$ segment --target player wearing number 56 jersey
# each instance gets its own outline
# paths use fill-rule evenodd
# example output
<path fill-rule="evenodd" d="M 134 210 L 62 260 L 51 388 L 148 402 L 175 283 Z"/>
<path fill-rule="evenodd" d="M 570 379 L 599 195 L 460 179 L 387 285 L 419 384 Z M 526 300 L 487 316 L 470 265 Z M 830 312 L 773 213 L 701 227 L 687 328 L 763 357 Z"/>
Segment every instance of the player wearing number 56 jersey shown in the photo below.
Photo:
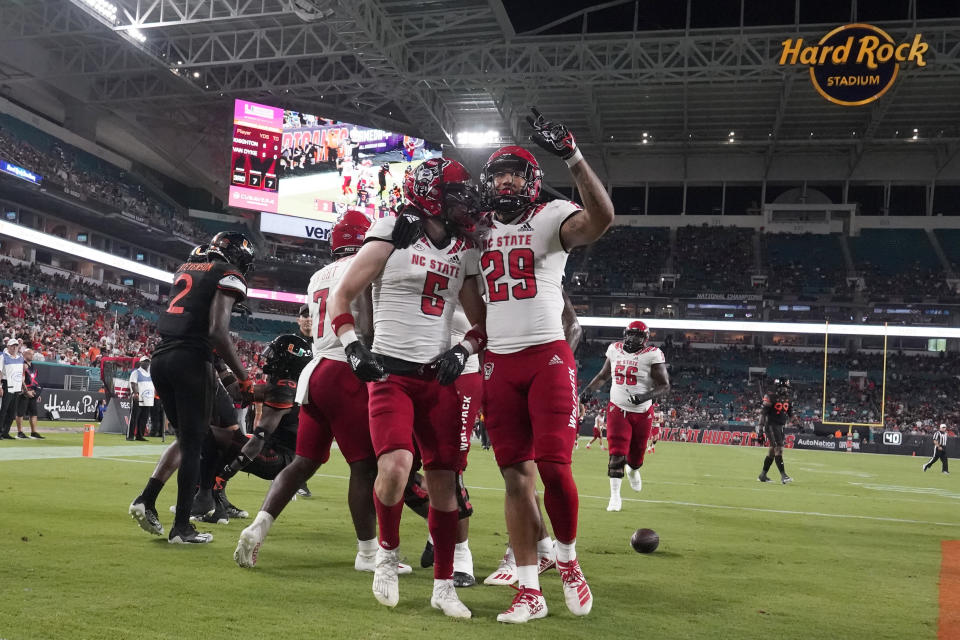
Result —
<path fill-rule="evenodd" d="M 162 339 L 153 354 L 150 372 L 156 389 L 162 400 L 164 410 L 177 433 L 181 454 L 175 522 L 169 534 L 170 543 L 206 543 L 213 538 L 208 534 L 198 534 L 189 520 L 194 493 L 199 477 L 201 448 L 210 426 L 216 387 L 216 376 L 213 365 L 213 349 L 219 354 L 237 377 L 243 390 L 249 392 L 253 385 L 229 337 L 230 316 L 234 305 L 245 299 L 247 290 L 245 276 L 253 262 L 254 248 L 244 235 L 234 232 L 221 232 L 212 239 L 205 253 L 180 266 L 175 273 L 168 306 L 160 315 L 157 326 Z"/>
<path fill-rule="evenodd" d="M 771 482 L 767 474 L 772 463 L 776 462 L 781 478 L 782 485 L 792 482 L 792 478 L 786 474 L 782 454 L 784 442 L 784 428 L 793 413 L 790 383 L 788 379 L 775 379 L 773 391 L 764 395 L 758 427 L 758 436 L 765 437 L 769 440 L 769 450 L 764 462 L 763 470 L 757 479 L 762 482 Z"/>
<path fill-rule="evenodd" d="M 505 146 L 492 154 L 484 167 L 481 183 L 487 205 L 494 211 L 493 227 L 483 245 L 480 264 L 486 286 L 488 347 L 484 363 L 484 411 L 487 430 L 506 485 L 506 522 L 517 565 L 519 588 L 511 606 L 497 617 L 499 621 L 519 624 L 548 614 L 538 577 L 537 542 L 540 518 L 534 491 L 538 471 L 544 486 L 543 500 L 558 542 L 557 566 L 561 575 L 567 608 L 577 616 L 590 612 L 593 598 L 575 555 L 579 498 L 570 466 L 578 421 L 577 375 L 574 357 L 564 338 L 561 316 L 563 310 L 562 279 L 569 250 L 596 241 L 613 222 L 613 206 L 604 188 L 579 151 L 572 135 L 564 125 L 549 123 L 534 108 L 531 140 L 566 162 L 585 207 L 566 201 L 539 202 L 542 173 L 535 156 L 521 146 Z"/>
<path fill-rule="evenodd" d="M 653 420 L 653 399 L 666 393 L 670 387 L 664 354 L 655 346 L 648 346 L 649 330 L 643 321 L 633 321 L 626 327 L 622 341 L 611 344 L 606 351 L 606 360 L 601 370 L 585 388 L 581 399 L 586 400 L 608 380 L 612 378 L 610 397 L 607 413 L 607 427 L 609 452 L 608 475 L 610 479 L 611 494 L 607 511 L 620 511 L 622 504 L 620 488 L 625 471 L 632 488 L 638 492 L 643 488 L 639 469 L 643 464 Z"/>
<path fill-rule="evenodd" d="M 400 521 L 403 493 L 412 469 L 414 441 L 420 451 L 429 488 L 428 525 L 435 545 L 434 586 L 430 604 L 452 617 L 471 617 L 471 612 L 459 599 L 453 586 L 453 563 L 458 517 L 456 473 L 460 455 L 459 405 L 453 383 L 463 370 L 470 355 L 479 351 L 485 339 L 482 331 L 483 305 L 477 281 L 478 250 L 467 235 L 480 221 L 479 201 L 465 168 L 455 161 L 441 158 L 424 161 L 405 179 L 405 194 L 411 205 L 401 214 L 407 229 L 416 229 L 406 243 L 394 243 L 399 218 L 384 218 L 376 223 L 328 301 L 332 328 L 343 343 L 350 367 L 360 379 L 368 382 L 370 431 L 379 466 L 373 492 L 380 534 L 372 589 L 379 603 L 395 607 L 399 599 L 397 572 Z M 372 282 L 374 341 L 370 350 L 356 337 L 350 304 Z M 460 343 L 450 347 L 452 320 L 458 301 L 474 326 Z"/>

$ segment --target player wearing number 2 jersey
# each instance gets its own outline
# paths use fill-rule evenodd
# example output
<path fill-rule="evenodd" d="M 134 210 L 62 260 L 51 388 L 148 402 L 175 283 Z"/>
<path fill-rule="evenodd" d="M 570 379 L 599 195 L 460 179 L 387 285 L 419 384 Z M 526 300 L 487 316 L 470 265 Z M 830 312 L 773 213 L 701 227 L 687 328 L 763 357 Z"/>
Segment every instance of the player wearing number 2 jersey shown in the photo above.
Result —
<path fill-rule="evenodd" d="M 476 279 L 479 252 L 465 234 L 476 229 L 479 218 L 479 201 L 465 168 L 455 161 L 439 158 L 424 161 L 405 179 L 405 194 L 412 206 L 401 215 L 416 219 L 419 230 L 408 247 L 396 248 L 393 235 L 399 218 L 383 218 L 375 224 L 329 300 L 331 327 L 343 343 L 350 367 L 359 378 L 368 382 L 370 432 L 379 463 L 374 493 L 380 536 L 373 585 L 374 597 L 385 606 L 395 606 L 399 599 L 397 564 L 402 497 L 412 468 L 414 441 L 420 451 L 429 488 L 428 524 L 435 548 L 434 583 L 431 605 L 451 617 L 471 617 L 471 611 L 458 599 L 453 582 L 453 561 L 458 519 L 456 484 L 460 445 L 457 393 L 451 384 L 463 370 L 470 355 L 479 351 L 486 339 L 482 332 L 483 304 Z M 372 282 L 374 341 L 370 350 L 356 338 L 350 303 Z M 474 326 L 460 343 L 450 347 L 451 324 L 458 300 Z"/>
<path fill-rule="evenodd" d="M 562 278 L 569 249 L 596 241 L 613 221 L 613 207 L 605 189 L 584 160 L 572 136 L 563 125 L 547 123 L 534 108 L 532 141 L 566 161 L 584 203 L 583 209 L 568 201 L 538 202 L 542 173 L 534 156 L 521 146 L 504 147 L 493 153 L 484 167 L 481 183 L 486 201 L 494 213 L 493 226 L 484 244 L 480 263 L 486 285 L 488 346 L 484 364 L 485 417 L 487 430 L 506 485 L 506 522 L 517 565 L 519 589 L 510 607 L 498 616 L 499 622 L 520 623 L 547 615 L 547 607 L 539 585 L 537 554 L 539 515 L 535 498 L 535 482 L 538 471 L 544 486 L 543 500 L 557 539 L 557 566 L 561 575 L 567 607 L 576 615 L 586 615 L 592 607 L 592 594 L 581 571 L 575 549 L 578 515 L 578 494 L 570 466 L 577 425 L 576 363 L 564 337 L 561 313 L 563 309 Z"/>
<path fill-rule="evenodd" d="M 299 375 L 296 400 L 301 406 L 297 434 L 296 457 L 279 475 L 271 487 L 254 522 L 241 533 L 235 557 L 241 567 L 251 567 L 256 564 L 258 551 L 274 521 L 304 483 L 328 460 L 332 441 L 336 439 L 340 450 L 350 467 L 348 501 L 358 542 L 355 569 L 372 572 L 376 547 L 376 515 L 372 498 L 376 461 L 369 430 L 367 409 L 368 397 L 366 386 L 352 374 L 341 344 L 331 327 L 331 318 L 327 308 L 330 296 L 340 282 L 369 230 L 370 222 L 362 212 L 350 210 L 335 224 L 331 233 L 331 249 L 336 260 L 319 270 L 311 277 L 307 293 L 314 357 Z M 364 337 L 369 338 L 369 302 L 366 295 L 360 295 L 351 307 L 351 311 L 363 328 Z"/>
<path fill-rule="evenodd" d="M 665 394 L 670 386 L 663 353 L 659 348 L 647 345 L 649 331 L 644 322 L 634 321 L 625 328 L 623 341 L 611 344 L 606 351 L 606 359 L 601 370 L 583 391 L 582 399 L 586 400 L 612 376 L 610 400 L 607 410 L 607 424 L 609 455 L 608 470 L 611 492 L 607 511 L 620 511 L 622 504 L 620 489 L 625 469 L 632 488 L 638 492 L 643 488 L 639 470 L 643 463 L 651 431 L 653 416 L 652 399 Z"/>
<path fill-rule="evenodd" d="M 213 366 L 213 349 L 217 351 L 239 380 L 244 391 L 249 392 L 252 385 L 229 337 L 228 329 L 232 307 L 246 297 L 245 276 L 254 259 L 254 246 L 239 232 L 223 232 L 214 236 L 205 255 L 205 262 L 186 262 L 176 270 L 167 309 L 159 316 L 158 330 L 163 338 L 152 356 L 151 375 L 165 411 L 176 431 L 181 453 L 181 461 L 178 473 L 178 491 L 175 522 L 169 534 L 170 543 L 207 543 L 213 538 L 209 534 L 198 534 L 188 520 L 199 475 L 201 447 L 210 427 L 217 378 Z"/>

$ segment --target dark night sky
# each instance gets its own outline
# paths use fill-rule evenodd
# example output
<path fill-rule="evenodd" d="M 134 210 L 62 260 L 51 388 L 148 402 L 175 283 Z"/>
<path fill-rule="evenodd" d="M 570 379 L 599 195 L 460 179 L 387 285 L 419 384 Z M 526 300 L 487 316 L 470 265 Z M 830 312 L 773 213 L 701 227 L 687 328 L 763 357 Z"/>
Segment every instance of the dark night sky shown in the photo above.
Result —
<path fill-rule="evenodd" d="M 589 14 L 589 30 L 594 33 L 632 30 L 635 3 L 639 5 L 638 28 L 644 30 L 683 29 L 685 25 L 686 0 L 638 0 Z M 549 23 L 591 5 L 598 5 L 606 2 L 587 2 L 583 0 L 502 0 L 518 34 Z M 731 27 L 739 24 L 740 0 L 692 0 L 691 28 Z M 744 9 L 746 26 L 790 25 L 794 23 L 794 0 L 745 0 Z M 850 0 L 800 0 L 800 23 L 805 24 L 844 24 L 850 21 Z M 878 22 L 907 19 L 909 0 L 858 0 L 858 21 Z M 917 0 L 917 17 L 921 19 L 960 18 L 960 0 Z M 547 33 L 559 34 L 580 33 L 581 21 L 575 20 L 551 29 Z"/>

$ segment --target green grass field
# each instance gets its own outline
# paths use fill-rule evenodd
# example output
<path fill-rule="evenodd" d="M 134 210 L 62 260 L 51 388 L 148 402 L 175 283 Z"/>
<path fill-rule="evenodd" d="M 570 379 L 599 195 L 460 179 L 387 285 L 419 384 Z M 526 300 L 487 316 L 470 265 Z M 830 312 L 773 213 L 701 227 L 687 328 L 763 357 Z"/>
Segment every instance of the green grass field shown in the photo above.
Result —
<path fill-rule="evenodd" d="M 216 537 L 210 546 L 186 548 L 143 533 L 127 515 L 127 506 L 142 487 L 162 449 L 159 443 L 129 445 L 118 436 L 97 434 L 94 459 L 79 459 L 80 433 L 51 433 L 46 441 L 0 441 L 0 591 L 0 639 L 321 638 L 497 637 L 550 638 L 857 638 L 934 639 L 937 635 L 940 540 L 960 538 L 957 480 L 936 470 L 922 475 L 919 458 L 789 450 L 785 457 L 794 485 L 760 484 L 755 480 L 764 453 L 757 449 L 661 442 L 645 467 L 643 493 L 633 493 L 624 481 L 624 511 L 607 514 L 606 451 L 577 449 L 573 462 L 581 495 L 578 551 L 596 600 L 591 615 L 575 619 L 564 606 L 557 572 L 541 576 L 550 611 L 549 618 L 514 628 L 496 624 L 495 615 L 507 606 L 514 592 L 510 588 L 479 586 L 459 592 L 475 616 L 470 621 L 452 621 L 428 606 L 433 574 L 417 565 L 426 532 L 425 522 L 408 510 L 404 516 L 402 553 L 415 563 L 414 575 L 401 577 L 401 603 L 392 611 L 376 603 L 370 591 L 371 575 L 354 572 L 355 541 L 345 501 L 347 467 L 337 452 L 310 483 L 314 498 L 293 502 L 274 525 L 254 570 L 240 570 L 231 559 L 237 536 L 248 520 L 207 527 Z M 476 511 L 470 539 L 479 580 L 495 568 L 505 544 L 501 480 L 490 453 L 474 449 L 467 477 Z M 255 514 L 268 483 L 240 475 L 230 484 L 230 500 Z M 634 552 L 627 541 L 637 527 L 654 528 L 661 536 L 660 549 L 648 557 Z M 165 528 L 170 526 L 176 487 L 167 485 L 158 503 Z M 15 459 L 43 454 L 47 459 Z"/>

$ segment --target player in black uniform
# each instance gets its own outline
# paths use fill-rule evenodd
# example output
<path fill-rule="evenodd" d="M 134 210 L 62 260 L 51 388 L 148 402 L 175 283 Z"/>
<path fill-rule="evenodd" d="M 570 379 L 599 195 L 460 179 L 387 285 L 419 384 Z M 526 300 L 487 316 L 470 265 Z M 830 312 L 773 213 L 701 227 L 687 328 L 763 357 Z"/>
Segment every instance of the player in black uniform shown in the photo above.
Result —
<path fill-rule="evenodd" d="M 245 300 L 247 290 L 245 276 L 253 262 L 255 248 L 243 234 L 235 232 L 220 232 L 211 241 L 203 262 L 186 262 L 176 270 L 168 307 L 160 314 L 158 329 L 162 339 L 152 356 L 151 375 L 164 405 L 164 410 L 177 433 L 181 457 L 178 475 L 178 493 L 175 521 L 168 538 L 171 543 L 208 543 L 213 535 L 198 533 L 189 520 L 195 489 L 199 478 L 201 449 L 211 421 L 216 384 L 213 356 L 214 348 L 233 372 L 242 391 L 248 393 L 252 392 L 252 383 L 229 337 L 230 316 L 234 305 Z"/>
<path fill-rule="evenodd" d="M 767 474 L 772 463 L 776 462 L 777 467 L 780 472 L 782 485 L 792 482 L 792 478 L 786 474 L 782 454 L 784 442 L 784 428 L 792 414 L 792 400 L 789 379 L 775 379 L 772 392 L 764 395 L 760 419 L 757 429 L 757 436 L 761 443 L 765 436 L 769 441 L 769 448 L 762 471 L 758 478 L 760 482 L 771 482 Z"/>

